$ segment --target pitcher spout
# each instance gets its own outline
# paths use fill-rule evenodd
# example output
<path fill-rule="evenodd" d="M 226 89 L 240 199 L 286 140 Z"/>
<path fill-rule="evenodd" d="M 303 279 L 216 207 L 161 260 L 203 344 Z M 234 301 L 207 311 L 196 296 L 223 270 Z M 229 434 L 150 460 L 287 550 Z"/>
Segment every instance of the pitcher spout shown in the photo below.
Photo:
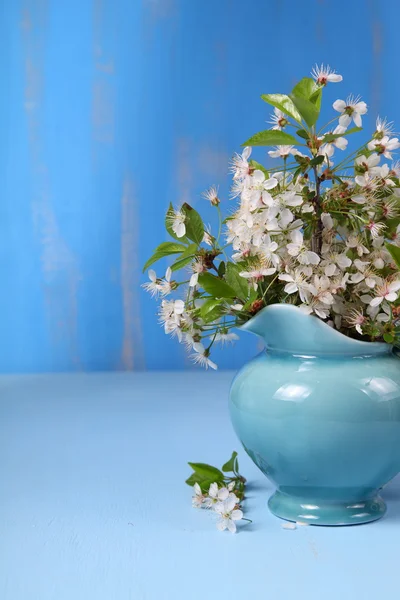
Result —
<path fill-rule="evenodd" d="M 273 304 L 265 307 L 247 322 L 240 327 L 241 330 L 256 334 L 264 340 L 267 349 L 305 356 L 329 355 L 352 356 L 370 356 L 388 353 L 392 352 L 392 346 L 386 343 L 366 342 L 350 338 L 339 332 L 317 317 L 305 314 L 299 307 L 288 304 Z"/>

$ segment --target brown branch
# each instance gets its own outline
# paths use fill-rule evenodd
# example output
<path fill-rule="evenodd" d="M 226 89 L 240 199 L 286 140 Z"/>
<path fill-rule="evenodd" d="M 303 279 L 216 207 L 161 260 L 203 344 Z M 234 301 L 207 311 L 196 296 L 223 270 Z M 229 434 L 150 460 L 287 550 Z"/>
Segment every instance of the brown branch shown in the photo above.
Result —
<path fill-rule="evenodd" d="M 320 190 L 321 180 L 317 172 L 317 168 L 316 165 L 313 169 L 315 178 L 316 186 L 316 192 L 314 197 L 313 202 L 317 217 L 317 224 L 315 229 L 312 234 L 311 243 L 311 247 L 312 251 L 316 253 L 320 256 L 322 247 L 322 238 L 323 224 L 321 218 L 322 211 L 321 200 L 321 195 Z"/>

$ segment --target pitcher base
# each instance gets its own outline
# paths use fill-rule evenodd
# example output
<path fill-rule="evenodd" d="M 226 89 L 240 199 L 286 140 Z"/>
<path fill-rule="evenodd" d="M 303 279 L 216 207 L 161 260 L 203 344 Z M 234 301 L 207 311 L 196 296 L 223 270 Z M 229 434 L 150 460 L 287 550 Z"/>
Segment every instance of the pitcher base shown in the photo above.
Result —
<path fill-rule="evenodd" d="M 282 519 L 290 521 L 322 526 L 341 526 L 359 524 L 371 522 L 381 518 L 386 513 L 386 503 L 378 496 L 357 502 L 330 503 L 319 500 L 299 498 L 277 491 L 271 497 L 268 502 L 269 509 L 276 516 Z"/>

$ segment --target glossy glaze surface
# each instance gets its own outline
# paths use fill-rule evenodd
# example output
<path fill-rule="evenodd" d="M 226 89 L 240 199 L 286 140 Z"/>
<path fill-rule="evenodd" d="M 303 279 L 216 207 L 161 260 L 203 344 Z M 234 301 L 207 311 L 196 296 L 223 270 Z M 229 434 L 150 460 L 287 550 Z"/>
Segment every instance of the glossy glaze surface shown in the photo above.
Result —
<path fill-rule="evenodd" d="M 266 349 L 242 369 L 233 381 L 230 397 L 230 409 L 233 425 L 247 452 L 264 474 L 276 484 L 278 491 L 270 500 L 269 505 L 273 513 L 285 519 L 328 525 L 335 525 L 366 522 L 377 519 L 385 513 L 385 505 L 378 495 L 378 490 L 400 471 L 400 363 L 389 345 L 365 343 L 349 339 L 314 317 L 307 316 L 295 307 L 287 305 L 273 305 L 266 308 L 245 325 L 245 329 L 262 336 L 266 342 Z"/>

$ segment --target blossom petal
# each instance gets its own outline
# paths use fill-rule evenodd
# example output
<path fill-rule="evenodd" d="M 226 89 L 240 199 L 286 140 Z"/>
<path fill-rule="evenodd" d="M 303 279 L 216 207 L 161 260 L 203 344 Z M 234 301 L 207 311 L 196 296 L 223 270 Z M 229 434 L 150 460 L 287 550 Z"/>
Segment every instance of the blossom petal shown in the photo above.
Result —
<path fill-rule="evenodd" d="M 368 158 L 366 162 L 367 162 L 368 167 L 373 167 L 378 165 L 380 161 L 380 157 L 378 154 L 374 153 L 375 154 L 371 154 Z M 365 161 L 365 157 L 363 157 L 364 159 Z"/>
<path fill-rule="evenodd" d="M 224 531 L 227 527 L 228 526 L 227 521 L 226 519 L 220 519 L 216 524 L 217 529 L 220 531 Z"/>
<path fill-rule="evenodd" d="M 297 290 L 298 292 L 298 286 L 293 282 L 294 283 L 289 283 L 284 287 L 284 291 L 288 294 L 291 294 L 296 292 Z"/>
<path fill-rule="evenodd" d="M 245 147 L 242 153 L 242 158 L 246 160 L 249 158 L 252 152 L 252 147 L 248 146 L 249 147 Z"/>
<path fill-rule="evenodd" d="M 278 278 L 281 280 L 289 282 L 293 282 L 293 277 L 291 275 L 287 274 L 283 273 L 285 274 L 280 274 Z"/>
<path fill-rule="evenodd" d="M 393 302 L 397 300 L 397 294 L 395 292 L 391 292 L 385 296 L 385 299 L 389 302 Z"/>
<path fill-rule="evenodd" d="M 242 510 L 238 509 L 236 509 L 232 511 L 231 515 L 231 519 L 234 520 L 240 520 L 243 518 L 243 514 Z"/>
<path fill-rule="evenodd" d="M 221 500 L 225 500 L 229 495 L 229 491 L 225 486 L 218 491 L 218 498 Z"/>
<path fill-rule="evenodd" d="M 207 365 L 211 368 L 215 370 L 218 370 L 218 368 L 217 364 L 212 361 L 209 359 L 207 359 Z"/>
<path fill-rule="evenodd" d="M 331 263 L 326 266 L 324 270 L 325 274 L 325 275 L 329 277 L 334 275 L 336 271 L 336 265 L 333 263 Z"/>
<path fill-rule="evenodd" d="M 339 124 L 344 127 L 348 127 L 348 126 L 351 122 L 351 118 L 350 116 L 346 114 L 342 114 L 339 119 Z"/>
<path fill-rule="evenodd" d="M 179 223 L 175 225 L 174 231 L 177 237 L 180 238 L 186 235 L 186 228 L 184 223 Z"/>
<path fill-rule="evenodd" d="M 389 286 L 389 290 L 392 292 L 394 291 L 398 291 L 400 288 L 400 280 L 392 282 Z"/>
<path fill-rule="evenodd" d="M 337 138 L 334 143 L 336 147 L 342 150 L 345 150 L 348 144 L 348 140 L 346 138 L 342 137 L 338 138 Z"/>
<path fill-rule="evenodd" d="M 267 191 L 263 191 L 261 195 L 262 201 L 266 206 L 271 206 L 273 202 L 273 198 L 269 192 Z"/>
<path fill-rule="evenodd" d="M 376 297 L 370 300 L 370 306 L 375 307 L 379 305 L 383 301 L 383 297 Z"/>
<path fill-rule="evenodd" d="M 194 348 L 195 352 L 202 354 L 204 353 L 205 349 L 202 343 L 198 342 L 195 342 L 193 345 L 193 350 Z M 210 488 L 211 490 L 211 486 L 216 486 L 217 484 L 215 483 L 213 484 L 211 484 Z"/>
<path fill-rule="evenodd" d="M 217 498 L 219 490 L 218 487 L 217 482 L 216 484 L 215 482 L 211 484 L 209 488 L 209 492 L 208 493 L 211 498 Z M 192 346 L 195 347 L 195 346 L 196 345 Z"/>
<path fill-rule="evenodd" d="M 232 533 L 236 533 L 236 526 L 235 522 L 230 519 L 228 521 L 227 519 L 227 524 L 228 530 Z"/>
<path fill-rule="evenodd" d="M 265 176 L 263 172 L 261 170 L 257 169 L 256 169 L 253 174 L 252 176 L 255 183 L 259 184 L 265 181 Z"/>
<path fill-rule="evenodd" d="M 278 184 L 279 183 L 277 179 L 275 177 L 271 177 L 265 181 L 264 185 L 264 189 L 268 190 L 271 189 L 275 188 Z"/>
<path fill-rule="evenodd" d="M 224 502 L 224 504 L 226 512 L 231 512 L 234 508 L 237 503 L 238 500 L 234 493 L 228 496 L 228 497 Z"/>
<path fill-rule="evenodd" d="M 333 109 L 339 112 L 343 112 L 345 110 L 346 106 L 346 104 L 344 100 L 337 99 L 333 104 Z"/>
<path fill-rule="evenodd" d="M 191 276 L 189 283 L 189 287 L 195 287 L 198 283 L 198 273 L 193 273 Z"/>
<path fill-rule="evenodd" d="M 177 314 L 182 314 L 184 311 L 185 305 L 183 300 L 179 299 L 174 301 L 174 312 Z"/>
<path fill-rule="evenodd" d="M 358 114 L 363 115 L 367 113 L 367 105 L 364 101 L 360 101 L 354 107 Z"/>
<path fill-rule="evenodd" d="M 326 77 L 326 78 L 328 82 L 340 82 L 344 79 L 343 78 L 340 74 L 332 73 Z"/>

